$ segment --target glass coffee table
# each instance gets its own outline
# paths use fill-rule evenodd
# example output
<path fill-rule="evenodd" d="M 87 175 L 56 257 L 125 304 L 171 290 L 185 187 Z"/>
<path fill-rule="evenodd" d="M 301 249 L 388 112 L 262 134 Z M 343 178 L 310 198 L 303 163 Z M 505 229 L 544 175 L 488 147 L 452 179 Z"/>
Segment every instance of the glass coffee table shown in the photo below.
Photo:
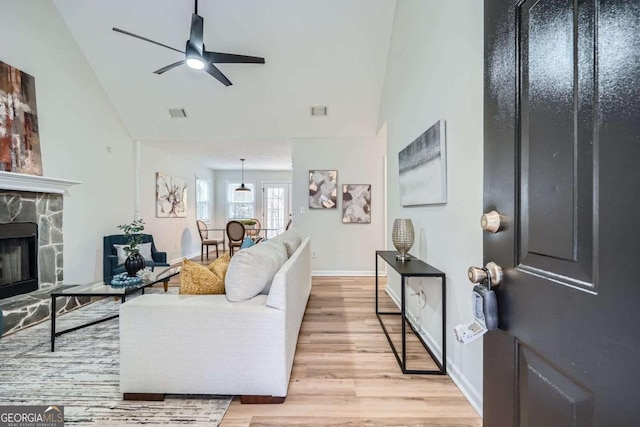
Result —
<path fill-rule="evenodd" d="M 143 295 L 146 287 L 163 282 L 166 291 L 169 280 L 180 272 L 182 267 L 178 266 L 151 273 L 149 277 L 136 284 L 124 286 L 115 286 L 108 283 L 102 282 L 73 286 L 58 292 L 51 292 L 51 352 L 54 352 L 55 344 L 55 338 L 66 333 L 107 321 L 118 317 L 118 315 L 114 315 L 61 331 L 56 331 L 56 298 L 61 297 L 76 297 L 80 296 L 91 297 L 119 297 L 122 303 L 126 302 L 126 297 L 134 292 L 141 291 Z"/>

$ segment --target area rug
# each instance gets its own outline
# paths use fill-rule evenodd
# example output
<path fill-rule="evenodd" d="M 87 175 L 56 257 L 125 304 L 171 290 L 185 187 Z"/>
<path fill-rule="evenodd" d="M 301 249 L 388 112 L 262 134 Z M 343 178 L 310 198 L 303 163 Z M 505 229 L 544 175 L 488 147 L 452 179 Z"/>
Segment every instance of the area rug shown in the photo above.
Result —
<path fill-rule="evenodd" d="M 161 402 L 123 401 L 119 389 L 119 333 L 118 318 L 69 333 L 56 338 L 56 352 L 50 353 L 50 321 L 44 322 L 0 339 L 0 405 L 64 405 L 65 425 L 84 426 L 169 425 L 218 426 L 231 401 L 232 396 L 169 395 Z M 117 313 L 120 303 L 111 297 L 90 304 L 58 317 L 56 330 L 61 330 Z M 162 289 L 152 289 L 147 292 L 162 292 Z M 170 292 L 176 292 L 176 288 L 170 288 Z"/>

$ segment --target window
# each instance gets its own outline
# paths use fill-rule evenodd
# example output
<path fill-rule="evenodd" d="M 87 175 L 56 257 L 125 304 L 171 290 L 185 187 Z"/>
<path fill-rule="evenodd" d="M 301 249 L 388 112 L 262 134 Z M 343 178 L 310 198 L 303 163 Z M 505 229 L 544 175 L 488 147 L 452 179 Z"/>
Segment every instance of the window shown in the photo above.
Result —
<path fill-rule="evenodd" d="M 245 182 L 245 186 L 249 188 L 251 191 L 236 192 L 235 189 L 239 187 L 242 184 L 239 182 L 227 182 L 227 211 L 229 219 L 234 219 L 253 218 L 255 205 L 254 201 L 255 189 L 255 182 Z"/>
<path fill-rule="evenodd" d="M 196 176 L 196 211 L 197 219 L 201 220 L 206 222 L 210 220 L 211 206 L 210 202 L 211 196 L 211 190 L 210 192 L 211 185 L 210 181 L 200 179 Z"/>

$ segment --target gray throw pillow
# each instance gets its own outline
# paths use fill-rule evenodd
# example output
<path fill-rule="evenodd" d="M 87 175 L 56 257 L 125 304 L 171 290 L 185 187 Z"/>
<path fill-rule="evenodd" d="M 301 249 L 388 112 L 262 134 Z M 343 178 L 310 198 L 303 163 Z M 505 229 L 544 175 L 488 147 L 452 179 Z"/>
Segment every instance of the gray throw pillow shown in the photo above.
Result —
<path fill-rule="evenodd" d="M 239 251 L 232 256 L 225 278 L 226 299 L 233 302 L 251 299 L 261 293 L 268 293 L 275 275 L 281 267 L 288 259 L 285 246 L 280 242 L 270 240 Z"/>
<path fill-rule="evenodd" d="M 138 245 L 139 252 L 141 256 L 146 260 L 144 261 L 153 262 L 152 254 L 151 249 L 151 242 L 147 242 L 149 243 L 142 243 Z"/>
<path fill-rule="evenodd" d="M 127 245 L 113 244 L 114 248 L 116 249 L 116 253 L 118 258 L 118 265 L 123 265 L 128 255 L 124 248 L 124 247 L 129 245 Z"/>
<path fill-rule="evenodd" d="M 292 228 L 270 239 L 272 241 L 277 241 L 282 242 L 285 246 L 287 252 L 287 256 L 291 257 L 293 253 L 297 250 L 300 245 L 302 240 L 300 234 L 297 230 Z"/>

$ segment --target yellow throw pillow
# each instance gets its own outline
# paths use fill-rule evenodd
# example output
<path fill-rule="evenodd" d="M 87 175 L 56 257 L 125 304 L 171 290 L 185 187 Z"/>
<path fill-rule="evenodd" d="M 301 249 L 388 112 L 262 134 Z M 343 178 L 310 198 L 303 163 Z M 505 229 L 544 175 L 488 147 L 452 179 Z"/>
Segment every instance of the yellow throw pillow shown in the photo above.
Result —
<path fill-rule="evenodd" d="M 224 253 L 224 254 L 212 262 L 207 268 L 212 271 L 218 278 L 224 282 L 226 274 L 230 261 L 230 257 L 229 253 Z"/>
<path fill-rule="evenodd" d="M 180 273 L 181 281 L 179 291 L 180 294 L 190 294 L 194 295 L 213 294 L 225 294 L 224 282 L 210 270 L 206 267 L 184 258 L 182 265 L 181 274 Z"/>

